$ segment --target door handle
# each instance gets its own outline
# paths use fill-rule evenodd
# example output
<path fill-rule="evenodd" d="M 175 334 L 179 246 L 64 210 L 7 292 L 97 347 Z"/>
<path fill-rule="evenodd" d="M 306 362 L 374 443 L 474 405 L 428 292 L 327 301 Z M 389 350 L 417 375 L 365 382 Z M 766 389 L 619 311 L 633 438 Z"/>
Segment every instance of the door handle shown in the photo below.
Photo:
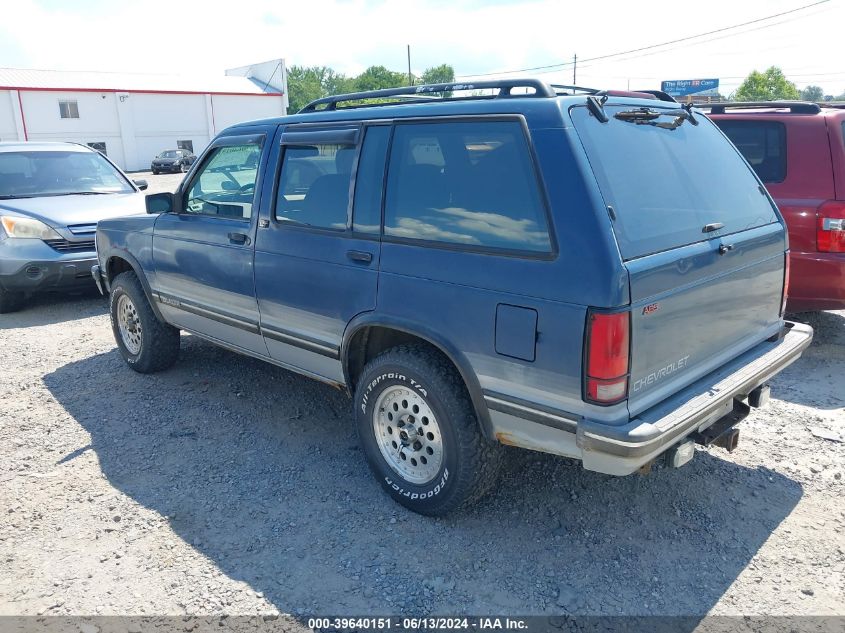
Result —
<path fill-rule="evenodd" d="M 228 235 L 228 239 L 232 242 L 238 244 L 248 244 L 249 240 L 248 235 L 243 233 L 231 232 Z"/>
<path fill-rule="evenodd" d="M 366 252 L 365 251 L 349 250 L 347 253 L 347 257 L 352 260 L 364 263 L 369 263 L 372 261 L 373 257 L 372 253 Z"/>

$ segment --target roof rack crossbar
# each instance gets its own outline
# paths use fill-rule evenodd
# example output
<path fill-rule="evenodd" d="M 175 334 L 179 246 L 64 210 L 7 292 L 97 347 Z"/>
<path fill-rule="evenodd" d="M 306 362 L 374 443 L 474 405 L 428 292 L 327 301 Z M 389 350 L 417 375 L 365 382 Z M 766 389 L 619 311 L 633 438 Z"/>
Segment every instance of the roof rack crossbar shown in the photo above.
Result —
<path fill-rule="evenodd" d="M 543 81 L 532 79 L 520 79 L 516 80 L 497 80 L 474 82 L 457 82 L 401 87 L 344 94 L 325 97 L 313 101 L 304 106 L 298 113 L 316 112 L 318 106 L 325 105 L 324 110 L 336 110 L 339 103 L 391 97 L 423 96 L 435 93 L 465 90 L 499 89 L 498 96 L 503 97 L 510 96 L 513 88 L 533 88 L 535 92 L 523 96 L 532 97 L 549 98 L 558 96 L 554 89 Z"/>
<path fill-rule="evenodd" d="M 723 114 L 729 109 L 761 109 L 768 108 L 789 109 L 791 113 L 802 114 L 816 114 L 821 112 L 821 106 L 817 103 L 805 101 L 766 101 L 744 102 L 721 102 L 706 104 L 700 104 L 698 107 L 709 109 L 711 114 Z"/>

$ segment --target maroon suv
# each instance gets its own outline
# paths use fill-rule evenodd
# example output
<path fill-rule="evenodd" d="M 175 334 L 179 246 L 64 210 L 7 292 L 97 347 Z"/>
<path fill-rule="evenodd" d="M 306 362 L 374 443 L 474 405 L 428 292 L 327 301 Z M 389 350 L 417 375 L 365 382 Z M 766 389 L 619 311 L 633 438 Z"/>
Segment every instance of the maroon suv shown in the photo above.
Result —
<path fill-rule="evenodd" d="M 822 105 L 805 102 L 722 103 L 710 106 L 710 115 L 746 158 L 775 199 L 787 223 L 791 253 L 790 283 L 787 309 L 791 312 L 837 309 L 845 309 L 845 105 Z"/>

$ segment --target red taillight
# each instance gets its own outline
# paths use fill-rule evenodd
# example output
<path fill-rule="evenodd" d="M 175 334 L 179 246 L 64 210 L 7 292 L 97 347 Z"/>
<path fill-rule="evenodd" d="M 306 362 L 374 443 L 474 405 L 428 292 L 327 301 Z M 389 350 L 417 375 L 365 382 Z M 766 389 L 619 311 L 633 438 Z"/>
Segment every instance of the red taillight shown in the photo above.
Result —
<path fill-rule="evenodd" d="M 601 404 L 612 404 L 626 399 L 628 390 L 630 317 L 628 312 L 611 314 L 589 313 L 588 320 L 586 366 L 586 399 Z"/>
<path fill-rule="evenodd" d="M 845 201 L 827 201 L 819 207 L 817 219 L 817 249 L 821 252 L 845 252 Z"/>
<path fill-rule="evenodd" d="M 782 303 L 781 305 L 780 316 L 784 316 L 788 297 L 790 278 L 790 252 L 786 250 L 785 256 L 784 277 L 784 281 L 782 295 Z"/>

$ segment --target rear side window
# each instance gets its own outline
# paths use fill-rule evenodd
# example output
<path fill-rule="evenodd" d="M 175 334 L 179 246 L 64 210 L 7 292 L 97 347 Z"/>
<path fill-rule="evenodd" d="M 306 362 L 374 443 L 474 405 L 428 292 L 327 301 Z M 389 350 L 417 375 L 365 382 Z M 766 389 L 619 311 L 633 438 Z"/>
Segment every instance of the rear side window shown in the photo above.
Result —
<path fill-rule="evenodd" d="M 515 121 L 490 121 L 411 124 L 398 124 L 394 130 L 385 201 L 384 234 L 390 236 L 515 251 L 550 252 L 551 244 L 545 212 L 527 141 L 521 125 Z"/>
<path fill-rule="evenodd" d="M 786 141 L 786 131 L 783 123 L 771 121 L 756 121 L 718 120 L 717 124 L 736 146 L 764 183 L 779 183 L 785 181 L 787 168 Z"/>
<path fill-rule="evenodd" d="M 604 124 L 589 113 L 585 106 L 571 108 L 571 116 L 607 205 L 613 208 L 613 227 L 622 256 L 626 260 L 765 225 L 778 221 L 774 207 L 741 157 L 710 120 L 698 114 L 696 127 L 686 120 L 674 127 L 674 117 L 662 116 L 652 121 L 617 119 L 614 114 L 635 109 L 629 106 L 608 106 L 604 109 L 610 120 Z M 704 233 L 704 226 L 716 223 L 723 224 L 723 229 Z"/>
<path fill-rule="evenodd" d="M 364 140 L 361 155 L 357 169 L 353 214 L 353 230 L 377 235 L 380 231 L 384 169 L 391 128 L 383 125 L 368 128 Z"/>
<path fill-rule="evenodd" d="M 312 227 L 345 230 L 347 226 L 353 163 L 356 147 L 332 144 L 320 144 L 305 146 L 287 146 L 284 152 L 276 204 L 276 219 Z"/>

